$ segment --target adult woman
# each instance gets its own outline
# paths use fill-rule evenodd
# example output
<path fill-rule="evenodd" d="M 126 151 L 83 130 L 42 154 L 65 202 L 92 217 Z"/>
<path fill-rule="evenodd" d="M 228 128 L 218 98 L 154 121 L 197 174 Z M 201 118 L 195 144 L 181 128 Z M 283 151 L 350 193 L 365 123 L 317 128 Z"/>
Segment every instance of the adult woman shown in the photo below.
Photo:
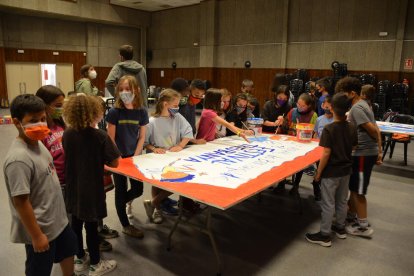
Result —
<path fill-rule="evenodd" d="M 98 88 L 92 84 L 92 80 L 97 78 L 97 74 L 94 68 L 91 64 L 85 64 L 80 68 L 81 77 L 75 84 L 75 92 L 79 93 L 83 93 L 89 95 L 95 96 L 98 95 Z"/>

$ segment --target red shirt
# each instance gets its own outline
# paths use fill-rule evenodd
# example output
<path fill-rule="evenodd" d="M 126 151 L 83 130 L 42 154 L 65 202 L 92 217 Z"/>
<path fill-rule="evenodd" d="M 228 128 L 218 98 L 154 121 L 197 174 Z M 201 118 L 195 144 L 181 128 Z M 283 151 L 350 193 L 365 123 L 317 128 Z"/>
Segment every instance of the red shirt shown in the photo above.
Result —
<path fill-rule="evenodd" d="M 216 129 L 216 124 L 212 119 L 218 116 L 216 112 L 214 110 L 208 109 L 203 109 L 200 119 L 198 132 L 196 138 L 199 139 L 204 139 L 207 141 L 211 141 L 215 139 Z"/>

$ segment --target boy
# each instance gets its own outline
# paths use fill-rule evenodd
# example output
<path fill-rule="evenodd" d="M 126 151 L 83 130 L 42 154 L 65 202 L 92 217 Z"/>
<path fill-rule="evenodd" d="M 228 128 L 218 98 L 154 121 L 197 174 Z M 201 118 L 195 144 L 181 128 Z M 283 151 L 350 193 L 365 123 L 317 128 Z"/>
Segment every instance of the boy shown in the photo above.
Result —
<path fill-rule="evenodd" d="M 326 95 L 324 101 L 321 106 L 324 111 L 324 114 L 318 117 L 314 128 L 314 138 L 316 138 L 320 139 L 323 130 L 326 125 L 331 123 L 335 120 L 331 111 L 331 102 L 332 98 L 330 95 Z"/>
<path fill-rule="evenodd" d="M 343 92 L 347 93 L 350 105 L 352 106 L 347 119 L 357 127 L 358 139 L 358 144 L 356 149 L 353 153 L 353 171 L 350 178 L 349 187 L 351 193 L 349 203 L 349 208 L 347 221 L 351 223 L 345 228 L 349 234 L 366 237 L 370 237 L 373 233 L 373 229 L 369 225 L 367 218 L 367 203 L 366 196 L 371 174 L 374 164 L 380 165 L 382 162 L 382 155 L 381 134 L 378 127 L 372 110 L 366 101 L 362 100 L 360 96 L 361 90 L 361 82 L 356 78 L 350 77 L 346 77 L 338 81 L 335 90 L 337 92 Z"/>
<path fill-rule="evenodd" d="M 357 133 L 355 128 L 351 123 L 347 122 L 345 114 L 348 109 L 348 101 L 346 93 L 339 93 L 334 96 L 332 102 L 332 107 L 334 115 L 334 122 L 325 126 L 322 133 L 319 145 L 324 148 L 323 154 L 318 167 L 315 177 L 315 181 L 321 181 L 321 191 L 322 195 L 321 208 L 321 223 L 320 232 L 312 234 L 308 232 L 305 236 L 309 242 L 321 245 L 327 247 L 331 246 L 331 238 L 330 236 L 331 230 L 335 232 L 338 238 L 346 239 L 345 224 L 347 209 L 348 184 L 352 168 L 352 148 L 357 145 Z M 336 224 L 332 226 L 332 217 L 336 211 Z"/>
<path fill-rule="evenodd" d="M 317 103 L 317 112 L 319 116 L 323 115 L 324 114 L 324 110 L 322 106 L 327 95 L 329 95 L 330 82 L 328 77 L 326 77 L 321 79 L 316 82 L 316 88 L 320 96 Z"/>
<path fill-rule="evenodd" d="M 73 275 L 74 269 L 74 255 L 77 251 L 76 244 L 76 238 L 69 225 L 62 193 L 52 156 L 46 148 L 40 141 L 48 136 L 50 131 L 47 127 L 46 120 L 45 104 L 39 97 L 29 94 L 17 96 L 11 104 L 10 109 L 14 124 L 18 131 L 18 136 L 13 142 L 6 157 L 3 170 L 8 193 L 12 217 L 11 234 L 12 242 L 25 244 L 26 254 L 25 274 L 34 276 L 43 275 L 50 275 L 54 263 L 60 263 L 63 275 Z"/>

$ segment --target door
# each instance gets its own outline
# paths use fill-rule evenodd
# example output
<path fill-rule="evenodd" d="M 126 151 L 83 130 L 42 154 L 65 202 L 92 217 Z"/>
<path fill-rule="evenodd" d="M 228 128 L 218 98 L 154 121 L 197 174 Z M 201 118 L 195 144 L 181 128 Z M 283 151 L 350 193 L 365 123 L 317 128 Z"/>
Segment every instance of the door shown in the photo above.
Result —
<path fill-rule="evenodd" d="M 10 103 L 17 95 L 29 93 L 34 94 L 40 88 L 41 84 L 40 65 L 37 63 L 6 63 L 6 76 L 8 97 Z"/>
<path fill-rule="evenodd" d="M 67 96 L 68 92 L 73 91 L 74 89 L 73 65 L 74 64 L 57 64 L 56 67 L 56 86 L 60 88 L 65 94 Z"/>

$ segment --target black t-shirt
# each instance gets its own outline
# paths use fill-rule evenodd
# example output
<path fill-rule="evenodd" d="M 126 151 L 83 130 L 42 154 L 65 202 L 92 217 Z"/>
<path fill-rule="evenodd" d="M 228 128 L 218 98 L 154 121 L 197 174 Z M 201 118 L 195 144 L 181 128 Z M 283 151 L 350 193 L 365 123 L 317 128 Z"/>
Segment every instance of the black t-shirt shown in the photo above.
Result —
<path fill-rule="evenodd" d="M 181 105 L 179 105 L 179 112 L 188 122 L 191 126 L 194 134 L 196 133 L 196 123 L 195 125 L 196 119 L 196 106 L 188 103 Z"/>
<path fill-rule="evenodd" d="M 65 153 L 66 204 L 67 211 L 83 221 L 96 221 L 107 216 L 103 179 L 104 171 L 104 164 L 107 164 L 118 158 L 120 154 L 117 148 L 109 137 L 105 131 L 89 127 L 79 131 L 70 128 L 66 129 L 63 135 L 63 146 Z"/>
<path fill-rule="evenodd" d="M 115 137 L 115 141 L 117 146 L 121 153 L 122 157 L 129 157 L 134 155 L 137 146 L 138 140 L 140 133 L 140 127 L 148 124 L 149 120 L 147 110 L 144 108 L 135 109 L 115 108 L 111 108 L 106 117 L 106 121 L 116 126 Z"/>
<path fill-rule="evenodd" d="M 346 121 L 339 122 L 335 121 L 334 122 L 325 126 L 323 130 L 319 144 L 320 146 L 331 149 L 331 154 L 329 158 L 328 163 L 322 173 L 322 178 L 337 177 L 348 175 L 352 173 L 352 148 L 357 145 L 358 141 L 357 132 L 354 125 Z"/>
<path fill-rule="evenodd" d="M 230 123 L 234 123 L 235 126 L 239 128 L 243 128 L 243 123 L 246 123 L 247 119 L 247 109 L 245 109 L 242 113 L 238 114 L 236 109 L 233 109 L 233 110 L 226 114 L 226 118 L 224 119 Z M 229 129 L 227 129 L 226 132 L 226 136 L 236 135 Z"/>
<path fill-rule="evenodd" d="M 289 112 L 291 108 L 291 107 L 287 102 L 284 106 L 277 108 L 274 100 L 270 100 L 265 103 L 262 113 L 262 116 L 265 122 L 266 121 L 275 122 L 279 116 L 286 116 Z M 273 133 L 275 132 L 277 127 L 271 126 L 267 126 L 263 125 L 263 132 L 269 132 Z"/>

